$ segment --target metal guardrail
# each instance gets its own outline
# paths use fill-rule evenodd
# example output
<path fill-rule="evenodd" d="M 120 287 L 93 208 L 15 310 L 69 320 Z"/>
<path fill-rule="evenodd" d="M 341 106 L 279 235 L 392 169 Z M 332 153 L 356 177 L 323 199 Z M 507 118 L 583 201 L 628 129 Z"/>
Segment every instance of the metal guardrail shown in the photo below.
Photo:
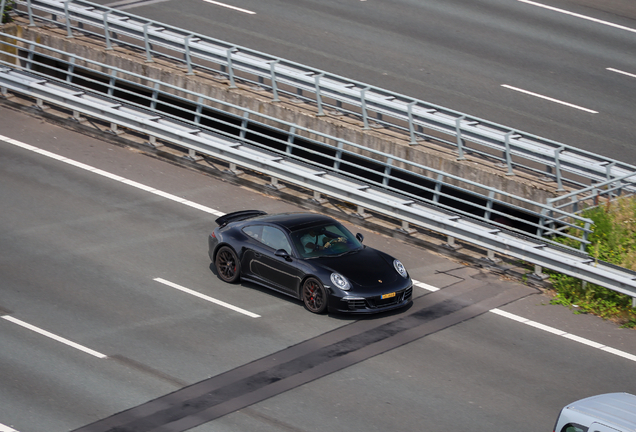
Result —
<path fill-rule="evenodd" d="M 523 235 L 534 237 L 543 242 L 556 243 L 549 237 L 555 234 L 578 242 L 580 251 L 585 249 L 592 221 L 588 219 L 487 186 L 419 164 L 293 124 L 284 122 L 204 95 L 184 90 L 187 98 L 180 98 L 174 95 L 175 88 L 147 78 L 147 85 L 129 83 L 127 77 L 137 82 L 141 76 L 72 55 L 66 61 L 59 58 L 60 51 L 23 39 L 14 37 L 16 43 L 0 42 L 0 47 L 5 47 L 6 57 L 15 61 L 4 62 L 8 65 L 22 62 L 26 70 L 42 69 L 58 78 L 59 83 L 81 83 L 85 87 L 101 87 L 103 93 L 123 104 L 150 110 L 154 113 L 175 119 L 192 131 L 206 130 L 265 149 L 273 153 L 333 172 L 359 182 L 362 187 L 373 185 L 390 193 L 399 194 L 403 199 L 428 203 L 450 211 L 488 223 L 505 223 L 506 228 Z M 526 204 L 541 210 L 533 211 L 517 206 L 514 202 Z M 90 70 L 80 64 L 91 64 L 90 75 L 82 74 Z M 268 125 L 274 120 L 278 125 L 277 129 Z M 366 157 L 358 153 L 362 150 L 372 157 Z M 320 136 L 321 140 L 310 139 L 309 136 Z M 59 67 L 53 68 L 48 64 L 53 62 Z M 525 219 L 513 213 L 523 213 Z M 564 226 L 574 233 L 565 232 Z M 28 50 L 21 49 L 20 45 L 26 46 Z"/>
<path fill-rule="evenodd" d="M 317 115 L 323 115 L 326 108 L 361 117 L 365 128 L 369 128 L 371 122 L 403 132 L 412 145 L 418 144 L 419 140 L 434 140 L 456 148 L 460 160 L 468 152 L 481 155 L 507 168 L 509 175 L 514 175 L 514 169 L 523 169 L 554 180 L 561 191 L 564 182 L 581 188 L 617 178 L 627 179 L 621 189 L 635 191 L 636 187 L 628 175 L 636 171 L 634 166 L 540 137 L 363 83 L 225 42 L 107 7 L 81 0 L 18 0 L 20 13 L 28 17 L 31 23 L 36 19 L 65 27 L 70 38 L 77 31 L 103 38 L 107 49 L 111 49 L 113 44 L 142 48 L 149 62 L 156 56 L 167 57 L 185 64 L 190 73 L 196 70 L 207 70 L 226 76 L 232 88 L 238 79 L 269 90 L 275 102 L 281 93 L 316 105 Z"/>
<path fill-rule="evenodd" d="M 36 99 L 39 106 L 45 103 L 71 110 L 76 116 L 81 114 L 111 123 L 111 128 L 124 127 L 185 148 L 193 152 L 210 156 L 247 169 L 255 171 L 292 184 L 354 204 L 362 208 L 493 251 L 516 258 L 597 284 L 636 298 L 636 273 L 600 261 L 596 262 L 583 254 L 552 246 L 547 243 L 514 234 L 469 218 L 465 218 L 422 203 L 415 202 L 381 188 L 346 178 L 332 171 L 315 168 L 295 160 L 272 153 L 221 135 L 192 126 L 149 110 L 124 104 L 109 97 L 89 92 L 85 89 L 62 82 L 56 82 L 50 77 L 10 67 L 0 66 L 0 90 L 5 96 L 10 91 Z"/>
<path fill-rule="evenodd" d="M 338 199 L 353 203 L 366 209 L 506 255 L 510 256 L 600 285 L 636 298 L 636 274 L 610 265 L 573 252 L 553 247 L 547 244 L 520 237 L 492 227 L 488 229 L 472 220 L 447 213 L 432 207 L 401 199 L 382 190 L 352 182 L 322 170 L 313 169 L 303 164 L 212 134 L 185 128 L 183 124 L 137 109 L 67 86 L 63 86 L 24 72 L 2 67 L 0 71 L 1 87 L 36 99 L 149 135 L 228 162 Z"/>

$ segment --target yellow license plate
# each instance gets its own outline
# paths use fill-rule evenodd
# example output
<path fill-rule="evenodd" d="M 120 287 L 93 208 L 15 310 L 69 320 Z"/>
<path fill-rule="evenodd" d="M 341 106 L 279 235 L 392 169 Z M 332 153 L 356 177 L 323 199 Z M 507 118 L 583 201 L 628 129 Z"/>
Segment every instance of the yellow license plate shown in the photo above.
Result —
<path fill-rule="evenodd" d="M 381 296 L 381 299 L 385 299 L 395 297 L 396 293 L 394 292 L 392 293 L 385 294 Z"/>

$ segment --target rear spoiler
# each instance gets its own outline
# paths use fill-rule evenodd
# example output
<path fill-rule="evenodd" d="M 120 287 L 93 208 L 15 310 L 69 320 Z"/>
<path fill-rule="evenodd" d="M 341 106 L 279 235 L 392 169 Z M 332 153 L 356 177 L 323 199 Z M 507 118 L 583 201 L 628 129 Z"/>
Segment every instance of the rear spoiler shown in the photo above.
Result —
<path fill-rule="evenodd" d="M 215 221 L 221 228 L 230 222 L 238 221 L 252 218 L 257 216 L 266 215 L 267 213 L 263 211 L 255 210 L 244 210 L 242 211 L 238 211 L 227 214 L 216 219 Z"/>

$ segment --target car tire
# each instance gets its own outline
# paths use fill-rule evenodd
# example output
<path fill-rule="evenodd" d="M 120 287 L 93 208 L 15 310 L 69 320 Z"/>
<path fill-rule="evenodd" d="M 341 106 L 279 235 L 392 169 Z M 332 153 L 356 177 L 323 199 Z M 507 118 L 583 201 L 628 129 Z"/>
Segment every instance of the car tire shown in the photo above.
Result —
<path fill-rule="evenodd" d="M 236 254 L 233 249 L 227 246 L 223 246 L 217 252 L 215 260 L 215 265 L 219 278 L 228 283 L 236 283 L 240 277 L 240 263 Z"/>
<path fill-rule="evenodd" d="M 315 278 L 311 277 L 306 279 L 302 287 L 302 298 L 306 309 L 313 313 L 321 314 L 326 312 L 328 304 L 327 294 L 325 289 L 321 282 Z"/>

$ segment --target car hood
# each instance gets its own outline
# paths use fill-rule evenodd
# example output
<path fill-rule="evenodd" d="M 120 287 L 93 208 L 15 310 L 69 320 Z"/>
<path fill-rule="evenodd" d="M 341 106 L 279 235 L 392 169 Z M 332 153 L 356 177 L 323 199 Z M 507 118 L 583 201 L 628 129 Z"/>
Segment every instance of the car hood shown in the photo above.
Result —
<path fill-rule="evenodd" d="M 320 263 L 324 268 L 333 272 L 339 273 L 344 276 L 354 285 L 365 287 L 385 286 L 402 278 L 397 272 L 393 265 L 393 258 L 372 248 L 366 247 L 357 251 L 346 254 L 342 256 L 330 257 L 324 257 L 319 259 Z"/>

